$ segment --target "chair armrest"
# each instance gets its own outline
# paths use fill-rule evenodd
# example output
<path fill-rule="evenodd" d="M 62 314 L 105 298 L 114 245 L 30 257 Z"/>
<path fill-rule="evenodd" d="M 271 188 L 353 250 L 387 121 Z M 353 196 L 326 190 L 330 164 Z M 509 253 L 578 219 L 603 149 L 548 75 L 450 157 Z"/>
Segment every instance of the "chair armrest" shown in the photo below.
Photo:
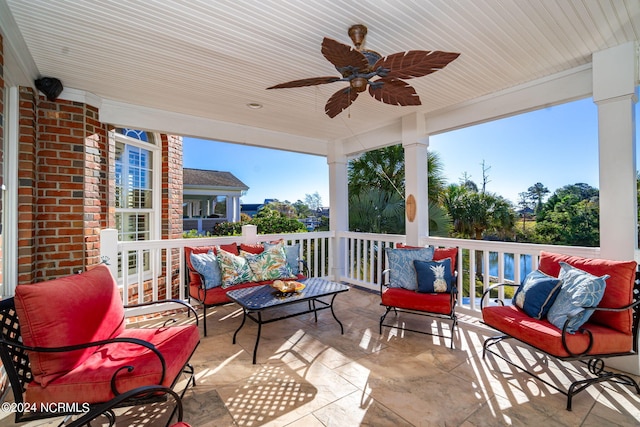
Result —
<path fill-rule="evenodd" d="M 482 298 L 481 296 L 480 306 L 481 312 L 483 308 L 485 300 L 487 300 L 487 298 L 490 292 L 501 287 L 517 287 L 521 286 L 519 284 L 499 283 L 494 285 L 493 285 L 486 289 L 483 293 Z M 494 300 L 500 304 L 500 305 L 504 305 L 504 301 L 500 299 L 498 299 Z"/>
<path fill-rule="evenodd" d="M 140 303 L 136 304 L 124 305 L 124 309 L 136 308 L 141 307 L 154 305 L 159 304 L 174 303 L 182 305 L 188 309 L 194 315 L 196 322 L 196 326 L 198 326 L 198 317 L 197 312 L 193 306 L 185 301 L 178 299 L 166 299 L 162 300 L 154 301 Z"/>
<path fill-rule="evenodd" d="M 106 403 L 96 406 L 77 419 L 70 423 L 67 427 L 78 427 L 90 424 L 89 422 L 96 419 L 105 413 L 120 406 L 124 402 L 130 399 L 143 399 L 154 396 L 158 394 L 164 394 L 171 395 L 176 402 L 177 422 L 183 421 L 183 407 L 181 399 L 179 395 L 169 387 L 158 385 L 148 385 L 139 387 L 120 394 Z"/>
<path fill-rule="evenodd" d="M 593 344 L 593 336 L 591 332 L 588 328 L 580 327 L 576 332 L 588 335 L 589 339 L 589 342 L 586 348 L 581 352 L 575 352 L 569 349 L 567 342 L 567 328 L 570 321 L 575 315 L 569 314 L 564 324 L 562 330 L 562 345 L 566 352 L 573 357 L 581 357 L 588 353 L 591 349 Z M 585 309 L 596 311 L 621 312 L 632 309 L 635 310 L 640 306 L 640 300 L 638 300 L 633 303 L 622 307 L 613 308 L 601 307 L 582 307 Z"/>
<path fill-rule="evenodd" d="M 38 347 L 28 346 L 21 343 L 6 340 L 0 336 L 0 345 L 3 346 L 18 348 L 31 352 L 38 353 L 55 353 L 75 351 L 93 347 L 98 347 L 111 344 L 120 343 L 126 343 L 138 345 L 147 348 L 157 356 L 161 364 L 162 368 L 161 377 L 158 384 L 162 384 L 164 380 L 166 369 L 166 363 L 164 357 L 154 345 L 146 341 L 137 338 L 129 337 L 119 337 L 68 346 L 54 347 Z M 116 376 L 120 370 L 125 369 L 132 370 L 133 367 L 126 365 L 117 369 L 112 378 L 111 383 L 114 394 L 120 394 L 115 387 L 115 382 Z"/>
<path fill-rule="evenodd" d="M 300 271 L 302 271 L 302 272 L 305 277 L 309 277 L 309 269 L 308 264 L 305 259 L 299 258 L 298 257 L 297 262 L 298 262 Z"/>
<path fill-rule="evenodd" d="M 384 288 L 388 288 L 389 287 L 390 273 L 390 269 L 384 269 L 381 274 L 380 291 L 380 295 L 382 295 Z"/>

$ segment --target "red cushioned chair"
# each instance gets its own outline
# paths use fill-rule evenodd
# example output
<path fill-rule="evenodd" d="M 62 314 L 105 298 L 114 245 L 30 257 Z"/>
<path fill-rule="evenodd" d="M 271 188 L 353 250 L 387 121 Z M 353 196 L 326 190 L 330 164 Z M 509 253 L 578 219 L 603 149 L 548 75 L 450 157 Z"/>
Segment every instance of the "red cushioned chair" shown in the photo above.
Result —
<path fill-rule="evenodd" d="M 165 326 L 158 328 L 125 328 L 125 313 L 118 287 L 107 266 L 99 265 L 86 272 L 44 282 L 17 286 L 15 297 L 0 301 L 0 319 L 2 323 L 0 334 L 0 356 L 12 386 L 15 402 L 30 410 L 16 412 L 15 422 L 84 412 L 88 404 L 91 408 L 105 403 L 132 389 L 150 385 L 174 386 L 183 373 L 189 375 L 183 394 L 189 385 L 195 385 L 194 371 L 188 362 L 200 341 L 197 325 Z M 46 411 L 47 403 L 68 403 L 63 410 Z M 133 396 L 121 405 L 130 406 L 141 400 Z M 196 314 L 192 307 L 178 300 L 169 300 L 186 306 Z"/>
<path fill-rule="evenodd" d="M 547 318 L 536 319 L 529 316 L 517 306 L 490 297 L 494 289 L 507 286 L 517 288 L 518 284 L 497 284 L 487 289 L 483 295 L 481 307 L 483 322 L 502 334 L 485 339 L 483 347 L 483 358 L 491 354 L 522 370 L 567 396 L 567 410 L 572 410 L 572 397 L 593 384 L 605 381 L 631 386 L 640 395 L 640 383 L 624 373 L 605 370 L 605 358 L 638 354 L 638 335 L 640 316 L 640 282 L 637 277 L 637 265 L 635 261 L 621 261 L 585 258 L 541 251 L 538 270 L 550 276 L 558 277 L 563 262 L 598 277 L 608 275 L 604 295 L 596 307 L 584 307 L 594 314 L 574 333 L 569 333 L 567 329 L 571 316 L 567 318 L 562 329 L 549 322 Z M 507 352 L 492 348 L 512 338 L 529 345 L 543 353 L 562 361 L 578 361 L 586 364 L 591 375 L 584 378 L 573 378 L 569 388 L 560 387 L 542 378 L 507 356 Z"/>
<path fill-rule="evenodd" d="M 451 338 L 450 345 L 453 349 L 453 336 L 457 322 L 455 310 L 457 300 L 456 271 L 458 247 L 450 248 L 435 248 L 433 258 L 434 262 L 448 258 L 451 258 L 451 265 L 454 275 L 451 292 L 433 293 L 421 293 L 412 290 L 395 287 L 389 287 L 389 269 L 383 271 L 383 281 L 380 288 L 381 303 L 386 309 L 385 313 L 381 316 L 379 324 L 379 331 L 381 335 L 383 326 L 414 332 Z M 396 315 L 402 312 L 449 320 L 451 321 L 451 337 L 422 330 L 412 329 L 394 324 L 384 324 L 385 319 L 392 309 Z M 406 246 L 399 244 L 396 248 L 416 249 L 417 247 Z"/>

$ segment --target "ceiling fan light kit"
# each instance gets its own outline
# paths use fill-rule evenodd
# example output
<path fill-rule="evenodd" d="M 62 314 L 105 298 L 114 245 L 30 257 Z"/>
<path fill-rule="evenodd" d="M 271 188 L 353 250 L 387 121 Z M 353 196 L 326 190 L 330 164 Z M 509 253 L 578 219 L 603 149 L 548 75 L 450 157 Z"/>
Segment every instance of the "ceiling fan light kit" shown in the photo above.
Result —
<path fill-rule="evenodd" d="M 385 57 L 374 51 L 362 49 L 368 28 L 360 23 L 349 28 L 348 34 L 354 44 L 355 48 L 343 44 L 335 40 L 325 37 L 321 49 L 323 56 L 335 66 L 341 77 L 328 76 L 296 80 L 272 86 L 266 89 L 292 88 L 318 85 L 342 81 L 348 82 L 349 86 L 341 89 L 331 96 L 325 106 L 325 113 L 332 119 L 351 105 L 360 93 L 368 89 L 371 96 L 386 104 L 403 106 L 412 105 L 421 105 L 420 99 L 414 88 L 402 80 L 425 76 L 441 69 L 457 58 L 461 54 L 450 52 L 414 50 L 396 53 Z"/>

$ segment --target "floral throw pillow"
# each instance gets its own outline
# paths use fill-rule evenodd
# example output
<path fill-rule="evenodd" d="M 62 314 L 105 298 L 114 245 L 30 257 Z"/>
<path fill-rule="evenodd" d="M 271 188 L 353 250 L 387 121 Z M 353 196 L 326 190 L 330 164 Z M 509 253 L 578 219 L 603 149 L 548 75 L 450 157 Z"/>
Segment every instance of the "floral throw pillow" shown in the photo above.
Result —
<path fill-rule="evenodd" d="M 277 243 L 264 242 L 263 244 L 265 249 L 268 249 L 275 246 L 279 245 L 283 247 L 286 255 L 287 263 L 292 273 L 297 276 L 300 272 L 299 259 L 300 247 L 300 243 L 296 243 L 291 245 L 285 245 L 283 240 Z"/>
<path fill-rule="evenodd" d="M 240 252 L 245 257 L 254 276 L 256 281 L 264 281 L 280 279 L 296 278 L 289 267 L 283 245 L 279 244 L 266 248 L 261 254 L 252 254 L 248 252 Z"/>
<path fill-rule="evenodd" d="M 224 250 L 217 246 L 216 249 L 217 257 L 222 277 L 222 284 L 221 286 L 223 289 L 241 283 L 257 281 L 247 261 L 244 257 L 232 254 Z"/>

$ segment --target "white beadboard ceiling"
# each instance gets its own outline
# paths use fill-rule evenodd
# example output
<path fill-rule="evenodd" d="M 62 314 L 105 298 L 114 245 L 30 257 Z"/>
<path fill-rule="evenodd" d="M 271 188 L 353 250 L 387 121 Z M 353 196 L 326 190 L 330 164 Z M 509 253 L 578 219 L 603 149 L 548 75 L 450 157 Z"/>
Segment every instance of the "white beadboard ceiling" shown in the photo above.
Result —
<path fill-rule="evenodd" d="M 0 0 L 6 3 L 40 75 L 60 78 L 65 87 L 89 92 L 104 99 L 323 140 L 338 139 L 368 131 L 415 111 L 428 113 L 589 63 L 593 52 L 640 39 L 640 0 L 625 0 L 227 0 Z M 330 120 L 324 113 L 325 101 L 346 82 L 340 82 L 313 87 L 265 90 L 275 84 L 309 77 L 339 75 L 319 50 L 324 36 L 352 45 L 346 30 L 358 22 L 369 27 L 365 47 L 386 55 L 407 50 L 441 50 L 461 53 L 460 57 L 439 72 L 407 81 L 415 88 L 422 101 L 422 106 L 401 107 L 382 104 L 363 92 L 349 110 Z M 255 111 L 246 106 L 254 101 L 265 106 Z"/>

